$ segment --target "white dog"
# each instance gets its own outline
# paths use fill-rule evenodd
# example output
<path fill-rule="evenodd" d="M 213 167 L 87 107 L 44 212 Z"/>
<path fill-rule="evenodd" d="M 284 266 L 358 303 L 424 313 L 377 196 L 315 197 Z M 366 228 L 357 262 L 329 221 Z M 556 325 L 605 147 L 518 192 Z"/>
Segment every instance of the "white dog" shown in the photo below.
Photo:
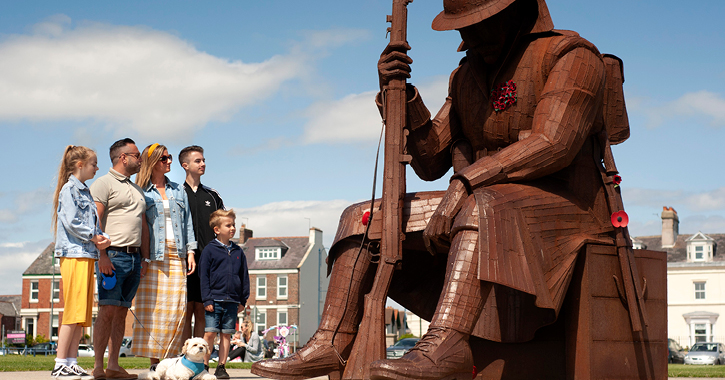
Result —
<path fill-rule="evenodd" d="M 139 374 L 138 379 L 155 380 L 216 380 L 216 376 L 208 373 L 204 368 L 204 357 L 209 351 L 208 345 L 204 339 L 200 338 L 190 338 L 184 344 L 182 351 L 182 357 L 170 358 L 162 360 L 157 366 L 155 371 L 150 371 Z"/>

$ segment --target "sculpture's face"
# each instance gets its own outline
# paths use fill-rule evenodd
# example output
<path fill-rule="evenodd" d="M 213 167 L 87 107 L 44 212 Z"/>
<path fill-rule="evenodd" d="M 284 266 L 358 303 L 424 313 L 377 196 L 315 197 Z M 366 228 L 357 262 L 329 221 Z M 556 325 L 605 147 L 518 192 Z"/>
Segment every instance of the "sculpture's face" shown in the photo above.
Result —
<path fill-rule="evenodd" d="M 482 56 L 487 64 L 493 64 L 500 56 L 505 46 L 507 36 L 510 26 L 504 23 L 504 18 L 497 14 L 496 16 L 478 23 L 458 30 L 463 40 L 468 45 L 468 49 Z"/>

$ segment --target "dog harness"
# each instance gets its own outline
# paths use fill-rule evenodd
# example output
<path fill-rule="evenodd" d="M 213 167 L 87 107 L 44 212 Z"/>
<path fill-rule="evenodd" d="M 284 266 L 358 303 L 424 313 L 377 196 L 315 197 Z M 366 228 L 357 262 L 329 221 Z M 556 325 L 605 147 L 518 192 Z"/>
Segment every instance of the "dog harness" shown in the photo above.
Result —
<path fill-rule="evenodd" d="M 204 363 L 202 362 L 199 363 L 190 361 L 185 356 L 181 358 L 181 364 L 188 368 L 192 371 L 195 373 L 192 377 L 192 378 L 198 375 L 205 370 Z"/>

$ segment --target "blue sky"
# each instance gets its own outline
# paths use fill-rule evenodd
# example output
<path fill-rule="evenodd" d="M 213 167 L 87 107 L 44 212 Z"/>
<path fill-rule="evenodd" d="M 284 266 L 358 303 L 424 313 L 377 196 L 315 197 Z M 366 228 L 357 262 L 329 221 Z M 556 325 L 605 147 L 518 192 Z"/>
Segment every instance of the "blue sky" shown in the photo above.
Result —
<path fill-rule="evenodd" d="M 376 62 L 386 43 L 384 16 L 390 12 L 390 1 L 240 1 L 73 1 L 1 2 L 0 9 L 0 157 L 7 181 L 0 191 L 0 258 L 1 294 L 20 294 L 20 275 L 53 237 L 50 230 L 51 196 L 61 153 L 67 144 L 86 145 L 99 152 L 99 176 L 109 168 L 108 146 L 119 137 L 133 137 L 141 148 L 156 141 L 168 145 L 173 155 L 188 144 L 205 146 L 208 166 L 203 182 L 218 189 L 243 222 L 259 236 L 305 236 L 310 225 L 323 229 L 326 246 L 330 246 L 342 208 L 370 196 L 375 148 L 381 122 L 371 99 L 377 90 Z M 661 206 L 672 206 L 679 212 L 681 233 L 725 233 L 725 189 L 720 146 L 725 139 L 725 35 L 722 30 L 725 2 L 715 0 L 691 2 L 614 0 L 603 2 L 553 0 L 548 3 L 556 28 L 575 30 L 604 52 L 616 54 L 625 61 L 625 86 L 632 138 L 615 149 L 632 236 L 659 235 Z M 456 51 L 460 38 L 457 32 L 434 32 L 429 24 L 442 7 L 442 1 L 415 0 L 409 7 L 409 30 L 414 83 L 434 113 L 443 102 L 448 76 L 462 56 Z M 408 190 L 445 189 L 447 179 L 425 184 L 409 172 Z M 170 179 L 183 182 L 183 172 L 175 162 Z"/>

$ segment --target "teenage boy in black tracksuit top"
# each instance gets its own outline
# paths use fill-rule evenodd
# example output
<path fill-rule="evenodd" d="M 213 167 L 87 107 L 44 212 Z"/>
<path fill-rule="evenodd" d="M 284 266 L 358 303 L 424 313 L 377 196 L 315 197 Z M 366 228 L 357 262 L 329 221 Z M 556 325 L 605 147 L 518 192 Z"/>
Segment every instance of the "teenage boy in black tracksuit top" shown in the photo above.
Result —
<path fill-rule="evenodd" d="M 217 333 L 221 333 L 219 353 L 219 360 L 215 374 L 218 379 L 229 379 L 225 366 L 229 351 L 231 335 L 236 331 L 235 326 L 237 318 L 237 314 L 243 310 L 250 293 L 250 284 L 246 259 L 244 252 L 238 245 L 231 241 L 236 231 L 235 224 L 235 213 L 231 210 L 216 210 L 211 216 L 209 222 L 217 237 L 205 247 L 199 265 L 199 270 L 202 296 L 205 312 L 205 331 L 204 338 L 211 348 Z M 205 357 L 205 365 L 208 365 L 210 353 Z"/>
<path fill-rule="evenodd" d="M 205 173 L 206 166 L 203 147 L 192 145 L 182 149 L 179 154 L 179 162 L 186 174 L 186 180 L 184 184 L 184 188 L 188 198 L 188 203 L 192 216 L 194 231 L 198 245 L 195 256 L 198 264 L 201 259 L 204 247 L 216 237 L 209 224 L 210 216 L 214 211 L 225 209 L 222 199 L 217 191 L 202 184 L 200 179 Z M 204 308 L 201 296 L 200 278 L 197 270 L 187 276 L 187 309 L 183 339 L 185 340 L 191 337 L 202 337 L 204 333 Z M 193 333 L 191 329 L 192 315 L 196 321 Z"/>

